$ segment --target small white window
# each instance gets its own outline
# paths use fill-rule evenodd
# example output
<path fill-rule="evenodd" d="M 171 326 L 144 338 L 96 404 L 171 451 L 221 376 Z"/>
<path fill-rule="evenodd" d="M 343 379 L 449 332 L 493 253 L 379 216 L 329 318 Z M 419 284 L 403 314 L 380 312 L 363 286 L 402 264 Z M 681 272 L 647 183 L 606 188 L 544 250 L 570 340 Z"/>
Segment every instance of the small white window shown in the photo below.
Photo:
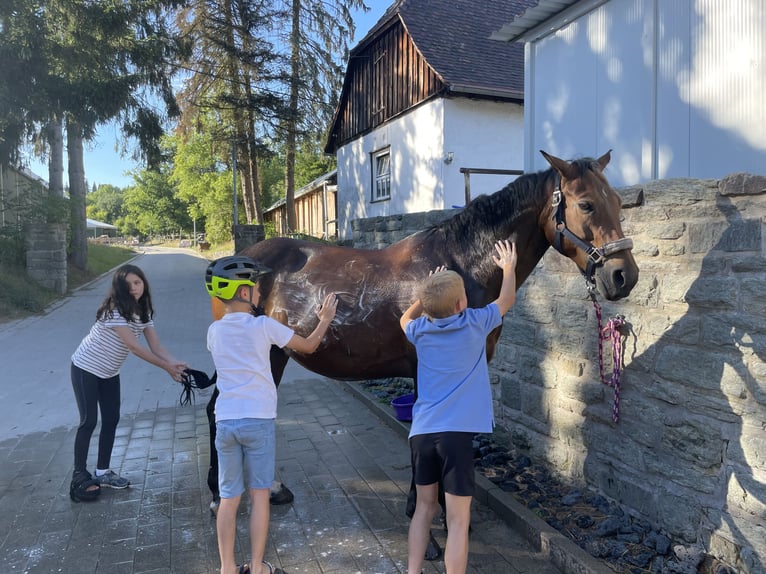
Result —
<path fill-rule="evenodd" d="M 372 202 L 387 200 L 391 198 L 391 171 L 390 148 L 389 148 L 372 153 L 372 164 L 373 168 L 372 179 Z"/>

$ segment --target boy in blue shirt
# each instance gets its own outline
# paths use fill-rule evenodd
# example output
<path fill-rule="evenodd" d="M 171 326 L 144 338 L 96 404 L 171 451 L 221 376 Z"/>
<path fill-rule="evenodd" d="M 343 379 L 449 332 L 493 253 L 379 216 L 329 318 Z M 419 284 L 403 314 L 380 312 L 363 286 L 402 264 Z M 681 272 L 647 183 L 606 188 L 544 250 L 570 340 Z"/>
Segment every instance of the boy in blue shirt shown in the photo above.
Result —
<path fill-rule="evenodd" d="M 472 441 L 475 434 L 492 432 L 494 418 L 486 355 L 486 338 L 491 331 L 501 325 L 503 316 L 515 302 L 516 243 L 497 241 L 492 258 L 504 275 L 497 300 L 482 308 L 468 308 L 463 278 L 455 272 L 439 266 L 418 288 L 417 299 L 402 315 L 400 324 L 408 340 L 415 346 L 418 360 L 418 397 L 413 407 L 413 419 L 409 436 L 417 500 L 408 535 L 408 574 L 420 574 L 429 538 L 430 526 L 439 509 L 438 484 L 443 483 L 446 502 L 447 541 L 445 552 L 445 566 L 448 574 L 464 574 L 467 566 L 470 507 L 475 488 Z"/>

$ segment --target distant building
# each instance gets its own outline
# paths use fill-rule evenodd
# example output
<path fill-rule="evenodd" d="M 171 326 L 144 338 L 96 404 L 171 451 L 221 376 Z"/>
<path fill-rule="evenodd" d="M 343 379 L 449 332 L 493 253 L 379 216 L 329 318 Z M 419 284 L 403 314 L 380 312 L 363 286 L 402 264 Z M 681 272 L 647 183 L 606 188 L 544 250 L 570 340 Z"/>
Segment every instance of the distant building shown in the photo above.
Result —
<path fill-rule="evenodd" d="M 48 194 L 48 186 L 47 182 L 27 169 L 4 165 L 0 165 L 0 227 L 14 227 L 20 229 L 26 219 L 31 215 L 35 209 L 39 209 L 44 199 Z"/>
<path fill-rule="evenodd" d="M 273 223 L 278 234 L 283 236 L 293 233 L 299 233 L 329 240 L 337 239 L 337 170 L 332 170 L 299 189 L 295 191 L 294 198 L 297 226 L 297 230 L 289 230 L 287 226 L 286 209 L 286 199 L 281 199 L 264 211 L 264 221 Z"/>

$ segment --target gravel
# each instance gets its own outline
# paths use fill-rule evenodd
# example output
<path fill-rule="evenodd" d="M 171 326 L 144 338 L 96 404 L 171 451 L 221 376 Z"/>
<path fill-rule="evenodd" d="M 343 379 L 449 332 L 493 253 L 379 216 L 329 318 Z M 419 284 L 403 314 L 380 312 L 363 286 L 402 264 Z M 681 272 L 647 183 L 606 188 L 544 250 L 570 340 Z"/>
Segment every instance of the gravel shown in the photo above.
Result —
<path fill-rule="evenodd" d="M 617 503 L 593 491 L 574 485 L 569 485 L 516 449 L 498 444 L 491 435 L 477 435 L 474 441 L 475 468 L 483 475 L 596 558 L 601 559 L 618 574 L 736 574 L 737 571 L 707 555 L 700 546 L 684 544 L 672 539 L 667 532 L 643 519 L 630 514 Z M 363 390 L 387 406 L 396 397 L 413 392 L 411 379 L 396 378 L 362 382 Z"/>

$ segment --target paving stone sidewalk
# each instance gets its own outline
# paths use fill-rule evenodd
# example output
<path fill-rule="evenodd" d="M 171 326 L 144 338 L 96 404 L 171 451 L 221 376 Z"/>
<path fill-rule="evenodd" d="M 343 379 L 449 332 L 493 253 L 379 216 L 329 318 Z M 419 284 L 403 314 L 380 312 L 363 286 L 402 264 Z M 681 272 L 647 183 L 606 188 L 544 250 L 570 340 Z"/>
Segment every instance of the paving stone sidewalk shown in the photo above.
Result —
<path fill-rule="evenodd" d="M 61 428 L 0 441 L 0 573 L 128 574 L 214 574 L 219 570 L 214 521 L 208 508 L 210 498 L 206 483 L 209 456 L 208 427 L 205 412 L 207 393 L 198 395 L 196 406 L 163 407 L 120 420 L 112 465 L 132 481 L 128 490 L 104 490 L 97 502 L 76 504 L 69 500 L 74 428 Z M 403 514 L 410 479 L 409 454 L 406 440 L 343 384 L 308 374 L 304 377 L 286 377 L 280 388 L 279 398 L 277 474 L 296 493 L 293 505 L 273 507 L 266 558 L 290 574 L 373 573 L 388 574 L 406 572 L 408 518 Z M 556 574 L 560 571 L 485 505 L 475 501 L 468 572 L 490 574 Z M 246 504 L 242 504 L 238 521 L 237 560 L 243 562 L 249 557 Z M 425 573 L 445 572 L 443 561 L 426 562 Z M 442 545 L 446 539 L 440 526 L 432 530 Z M 96 455 L 95 437 L 90 458 Z"/>

